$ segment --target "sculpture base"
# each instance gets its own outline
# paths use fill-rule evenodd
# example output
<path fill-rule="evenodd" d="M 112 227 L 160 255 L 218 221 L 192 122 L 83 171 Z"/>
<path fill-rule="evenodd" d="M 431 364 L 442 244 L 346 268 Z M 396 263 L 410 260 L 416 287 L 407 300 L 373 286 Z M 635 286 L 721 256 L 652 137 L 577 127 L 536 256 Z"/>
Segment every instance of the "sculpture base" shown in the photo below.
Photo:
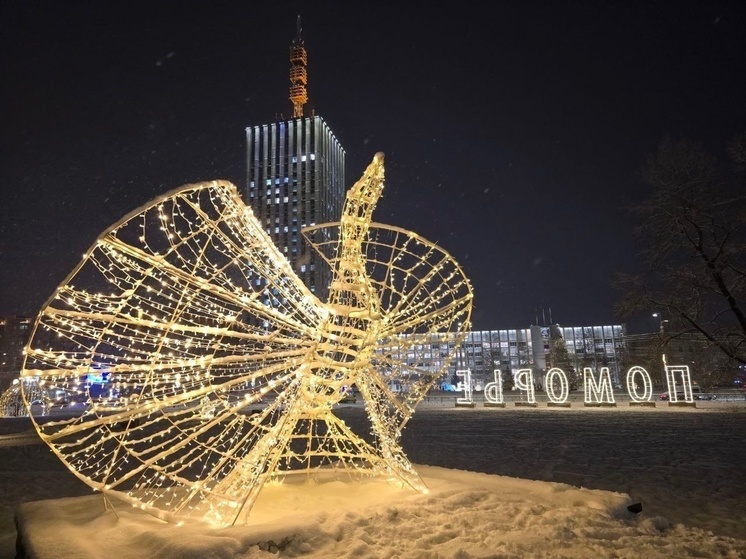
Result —
<path fill-rule="evenodd" d="M 484 402 L 483 406 L 489 408 L 505 408 L 506 406 L 505 402 L 500 403 L 488 402 Z"/>
<path fill-rule="evenodd" d="M 685 402 L 670 402 L 668 403 L 669 407 L 689 407 L 696 408 L 696 402 L 689 402 L 683 401 Z"/>
<path fill-rule="evenodd" d="M 652 401 L 643 401 L 641 402 L 630 402 L 629 405 L 631 407 L 656 407 L 656 403 Z"/>
<path fill-rule="evenodd" d="M 100 492 L 84 496 L 20 503 L 15 512 L 16 536 L 16 559 L 99 559 L 103 557 L 211 557 L 234 558 L 251 556 L 249 547 L 265 543 L 265 549 L 273 542 L 293 539 L 296 530 L 300 533 L 312 533 L 319 530 L 312 518 L 342 510 L 359 515 L 370 507 L 374 510 L 397 506 L 404 501 L 419 499 L 420 493 L 380 478 L 363 478 L 358 482 L 345 482 L 336 469 L 316 471 L 311 482 L 305 474 L 285 478 L 282 484 L 264 488 L 258 498 L 246 525 L 220 529 L 197 520 L 185 519 L 182 527 L 162 521 L 138 508 L 112 498 L 108 505 Z M 427 466 L 417 466 L 418 473 L 422 471 L 436 494 L 443 485 L 438 478 L 450 475 L 448 470 Z M 231 531 L 241 534 L 233 543 L 242 542 L 242 553 L 228 554 L 225 541 Z"/>
<path fill-rule="evenodd" d="M 533 402 L 524 402 L 520 401 L 514 403 L 515 407 L 530 407 L 534 408 L 537 407 L 537 403 Z"/>
<path fill-rule="evenodd" d="M 455 407 L 460 408 L 475 408 L 476 404 L 472 402 L 470 403 L 462 403 L 456 402 Z"/>
<path fill-rule="evenodd" d="M 499 547 L 503 536 L 510 542 L 525 541 L 528 533 L 538 541 L 548 541 L 558 523 L 574 533 L 620 533 L 620 519 L 610 514 L 598 515 L 599 506 L 606 511 L 624 511 L 631 498 L 620 493 L 563 486 L 558 496 L 557 483 L 507 477 L 432 466 L 414 465 L 431 492 L 423 494 L 380 480 L 352 484 L 334 478 L 324 482 L 278 484 L 263 488 L 246 526 L 218 529 L 188 523 L 181 527 L 163 522 L 131 506 L 116 507 L 116 513 L 106 509 L 101 495 L 22 503 L 15 512 L 18 535 L 17 559 L 185 558 L 210 557 L 226 559 L 289 556 L 340 557 L 340 549 L 355 549 L 359 557 L 402 557 L 401 539 L 392 534 L 392 522 L 401 534 L 416 535 L 415 529 L 429 537 L 443 536 L 437 545 L 439 557 L 486 556 L 492 546 Z M 566 556 L 582 556 L 587 544 L 581 539 L 566 551 Z M 442 526 L 444 517 L 455 526 L 479 526 L 478 538 L 472 530 L 455 531 Z M 693 552 L 705 557 L 712 546 L 711 537 Z M 664 534 L 656 537 L 673 547 L 680 533 L 669 537 Z M 534 542 L 519 548 L 524 556 L 531 556 Z M 611 543 L 596 555 L 614 556 Z M 514 522 L 515 517 L 529 520 L 528 526 Z M 552 510 L 551 520 L 539 511 Z M 477 498 L 480 506 L 468 506 Z M 634 528 L 624 533 L 634 537 Z"/>
<path fill-rule="evenodd" d="M 572 403 L 568 402 L 553 402 L 549 401 L 551 402 L 547 402 L 547 407 L 551 407 L 570 408 Z"/>

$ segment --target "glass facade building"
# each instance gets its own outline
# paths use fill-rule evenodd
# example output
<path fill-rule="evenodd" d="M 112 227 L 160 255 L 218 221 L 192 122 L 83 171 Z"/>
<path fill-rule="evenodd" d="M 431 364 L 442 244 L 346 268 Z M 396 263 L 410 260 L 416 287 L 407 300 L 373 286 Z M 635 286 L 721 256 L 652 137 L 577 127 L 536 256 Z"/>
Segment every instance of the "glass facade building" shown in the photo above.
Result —
<path fill-rule="evenodd" d="M 457 384 L 456 370 L 471 370 L 472 385 L 477 390 L 483 389 L 485 383 L 494 381 L 493 372 L 496 368 L 502 371 L 504 379 L 510 379 L 519 369 L 533 369 L 535 383 L 543 385 L 553 342 L 561 337 L 564 341 L 570 361 L 577 372 L 582 372 L 584 367 L 591 367 L 597 370 L 601 367 L 609 367 L 612 380 L 618 384 L 623 380 L 623 373 L 620 369 L 625 352 L 625 329 L 623 325 L 564 327 L 557 325 L 549 327 L 534 325 L 527 328 L 478 331 L 470 331 L 458 350 L 442 380 L 443 384 Z M 421 344 L 402 344 L 400 358 L 404 358 L 409 367 L 433 370 L 440 367 L 446 355 L 454 350 L 452 337 L 443 334 L 443 339 Z"/>
<path fill-rule="evenodd" d="M 340 220 L 345 193 L 345 152 L 323 119 L 318 116 L 291 119 L 247 128 L 247 186 L 244 198 L 276 245 L 286 256 L 299 277 L 316 295 L 325 301 L 331 272 L 325 261 L 305 243 L 301 233 L 303 228 Z"/>
<path fill-rule="evenodd" d="M 626 356 L 626 329 L 624 325 L 562 327 L 556 325 L 549 327 L 533 327 L 539 328 L 544 344 L 545 350 L 537 364 L 538 369 L 546 373 L 551 364 L 546 361 L 553 346 L 554 341 L 560 339 L 564 342 L 570 361 L 575 372 L 582 378 L 583 369 L 589 367 L 596 371 L 603 367 L 609 368 L 612 381 L 617 386 L 622 385 L 625 380 L 626 371 L 622 370 L 624 360 Z M 544 384 L 542 373 L 540 385 Z"/>

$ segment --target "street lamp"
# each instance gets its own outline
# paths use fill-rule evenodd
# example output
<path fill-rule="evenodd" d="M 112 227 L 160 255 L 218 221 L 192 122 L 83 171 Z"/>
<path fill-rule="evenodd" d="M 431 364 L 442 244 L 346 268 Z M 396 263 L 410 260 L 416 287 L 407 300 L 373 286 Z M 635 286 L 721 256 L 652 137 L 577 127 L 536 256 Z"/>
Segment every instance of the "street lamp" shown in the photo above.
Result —
<path fill-rule="evenodd" d="M 662 319 L 662 313 L 657 312 L 652 314 L 653 317 L 658 318 L 659 324 L 659 333 L 661 340 L 662 355 L 662 359 L 664 367 L 664 373 L 667 363 L 665 351 L 664 328 L 664 323 L 669 321 Z"/>

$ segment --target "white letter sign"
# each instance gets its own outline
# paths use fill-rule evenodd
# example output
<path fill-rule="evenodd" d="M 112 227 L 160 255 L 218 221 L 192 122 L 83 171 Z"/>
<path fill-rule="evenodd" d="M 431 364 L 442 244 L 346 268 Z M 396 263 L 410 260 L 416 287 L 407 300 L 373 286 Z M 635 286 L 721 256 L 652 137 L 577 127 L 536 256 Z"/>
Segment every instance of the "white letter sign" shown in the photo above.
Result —
<path fill-rule="evenodd" d="M 631 400 L 634 402 L 645 402 L 651 400 L 653 392 L 653 385 L 649 374 L 643 367 L 637 366 L 632 366 L 627 373 L 626 380 L 627 390 Z M 638 389 L 637 376 L 641 377 L 643 388 L 643 395 L 639 394 Z"/>
<path fill-rule="evenodd" d="M 567 376 L 563 370 L 559 368 L 551 368 L 547 373 L 545 381 L 545 387 L 549 401 L 553 403 L 561 404 L 567 401 L 569 394 L 569 384 Z M 559 381 L 559 396 L 555 391 L 555 380 Z"/>
<path fill-rule="evenodd" d="M 515 375 L 515 387 L 519 390 L 526 391 L 527 402 L 532 404 L 536 403 L 533 373 L 532 369 L 519 369 Z"/>
<path fill-rule="evenodd" d="M 604 403 L 615 404 L 612 386 L 609 367 L 601 367 L 599 377 L 599 381 L 597 384 L 594 376 L 594 372 L 592 368 L 586 367 L 584 370 L 584 400 L 586 404 L 597 403 Z"/>
<path fill-rule="evenodd" d="M 678 386 L 676 379 L 679 375 L 682 386 L 681 388 L 683 392 L 683 400 L 690 403 L 693 403 L 693 396 L 691 380 L 688 366 L 666 366 L 666 378 L 668 387 L 669 401 L 674 403 L 679 401 L 677 392 Z"/>
<path fill-rule="evenodd" d="M 503 404 L 503 391 L 502 372 L 498 369 L 493 370 L 494 382 L 486 383 L 484 390 L 484 397 L 486 402 L 494 404 Z"/>
<path fill-rule="evenodd" d="M 468 369 L 464 370 L 457 370 L 456 375 L 463 378 L 463 383 L 464 394 L 464 398 L 458 398 L 456 402 L 458 404 L 473 404 L 472 396 L 471 375 L 471 371 Z"/>

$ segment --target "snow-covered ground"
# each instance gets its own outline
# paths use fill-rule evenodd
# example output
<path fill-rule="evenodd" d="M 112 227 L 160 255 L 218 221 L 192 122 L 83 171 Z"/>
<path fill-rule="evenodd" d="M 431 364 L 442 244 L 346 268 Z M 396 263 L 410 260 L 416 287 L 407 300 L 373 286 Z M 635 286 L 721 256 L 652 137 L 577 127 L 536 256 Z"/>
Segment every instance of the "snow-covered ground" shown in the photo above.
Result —
<path fill-rule="evenodd" d="M 44 445 L 0 447 L 0 559 L 13 558 L 16 535 L 12 517 L 19 509 L 39 557 L 97 558 L 101 557 L 236 558 L 302 557 L 409 558 L 612 558 L 746 557 L 746 404 L 705 402 L 695 408 L 675 408 L 659 402 L 655 409 L 635 409 L 622 405 L 614 409 L 583 408 L 575 403 L 571 409 L 536 408 L 464 409 L 447 402 L 422 404 L 404 432 L 402 445 L 431 491 L 425 495 L 373 481 L 354 484 L 318 477 L 314 483 L 291 482 L 263 490 L 247 526 L 221 530 L 167 525 L 134 509 L 118 506 L 115 513 L 105 511 L 102 498 L 69 473 Z M 363 411 L 359 404 L 337 410 L 349 425 L 365 426 Z M 0 433 L 24 432 L 32 429 L 28 419 L 2 419 Z M 641 502 L 642 512 L 635 514 L 626 507 Z M 20 502 L 38 501 L 19 508 Z"/>

